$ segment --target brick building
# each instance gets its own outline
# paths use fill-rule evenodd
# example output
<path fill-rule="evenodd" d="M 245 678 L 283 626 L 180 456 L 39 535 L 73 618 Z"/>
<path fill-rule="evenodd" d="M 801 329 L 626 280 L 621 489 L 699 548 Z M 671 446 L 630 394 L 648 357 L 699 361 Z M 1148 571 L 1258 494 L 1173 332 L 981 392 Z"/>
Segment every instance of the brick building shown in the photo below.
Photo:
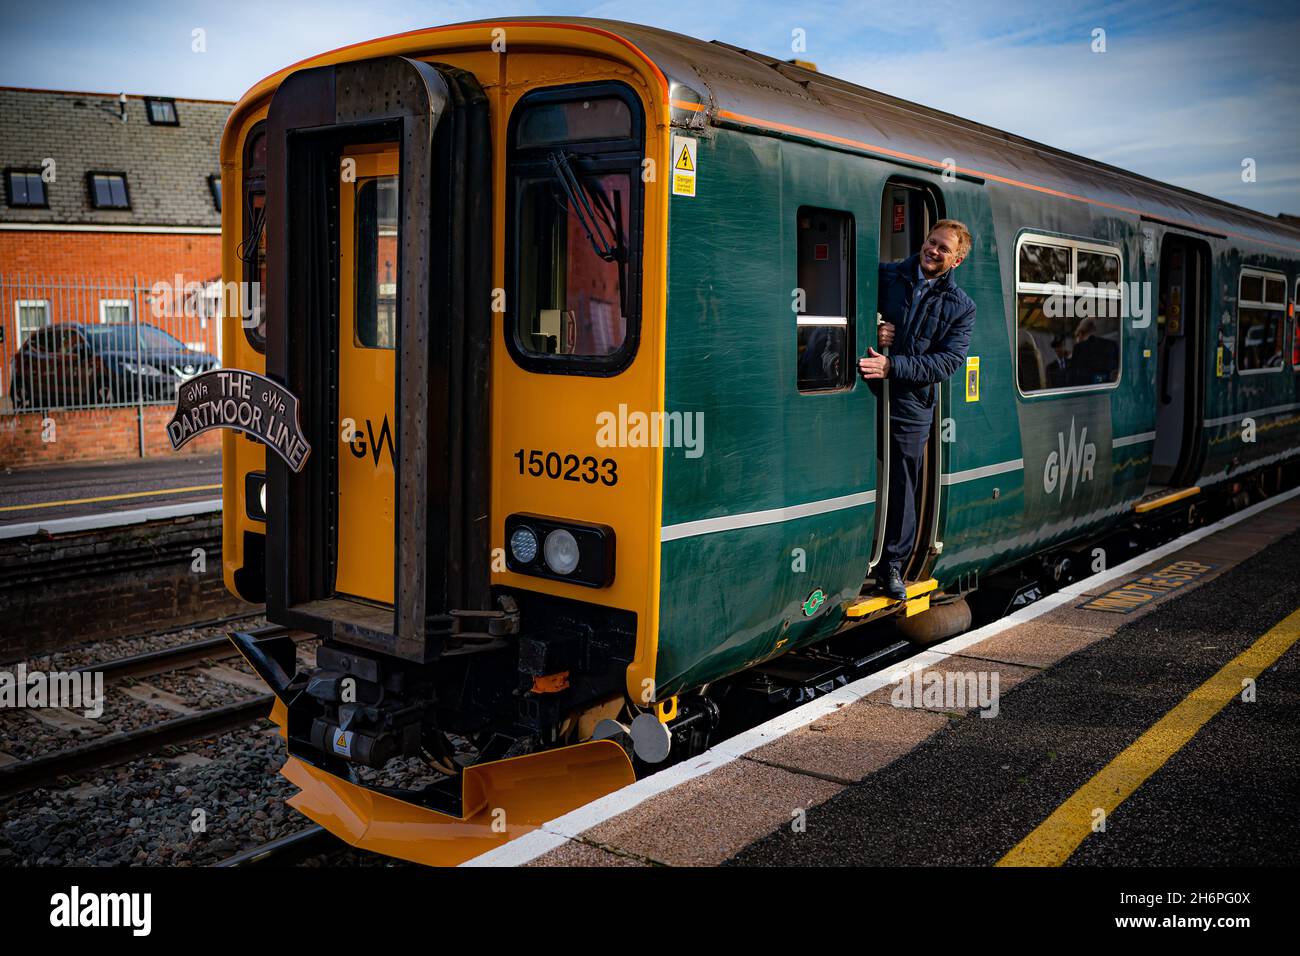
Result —
<path fill-rule="evenodd" d="M 35 329 L 66 322 L 92 326 L 153 326 L 201 356 L 220 356 L 219 322 L 214 321 L 216 285 L 220 278 L 220 206 L 222 199 L 218 149 L 231 102 L 0 87 L 0 323 L 0 466 L 160 453 L 163 446 L 150 431 L 168 416 L 167 404 L 104 389 L 105 400 L 56 393 L 34 399 L 29 390 L 14 394 L 20 349 Z M 219 444 L 212 435 L 188 447 L 210 452 Z M 41 441 L 53 420 L 57 441 Z"/>

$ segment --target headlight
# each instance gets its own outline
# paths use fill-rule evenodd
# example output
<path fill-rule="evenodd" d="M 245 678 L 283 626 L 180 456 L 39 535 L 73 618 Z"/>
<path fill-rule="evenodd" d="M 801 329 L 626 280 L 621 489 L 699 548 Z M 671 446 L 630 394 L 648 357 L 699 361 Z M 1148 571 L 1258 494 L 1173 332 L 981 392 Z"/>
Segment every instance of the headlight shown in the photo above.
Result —
<path fill-rule="evenodd" d="M 161 377 L 163 373 L 158 369 L 150 365 L 141 365 L 127 361 L 122 361 L 122 368 L 127 372 L 146 377 Z"/>
<path fill-rule="evenodd" d="M 577 542 L 572 533 L 565 529 L 555 529 L 547 535 L 544 545 L 544 555 L 547 566 L 556 574 L 569 575 L 577 568 L 580 556 Z"/>
<path fill-rule="evenodd" d="M 505 521 L 505 537 L 508 542 L 506 564 L 509 571 L 595 588 L 607 587 L 613 582 L 615 565 L 615 537 L 613 529 L 606 525 L 521 513 L 508 515 Z"/>
<path fill-rule="evenodd" d="M 246 474 L 245 481 L 245 508 L 247 516 L 252 519 L 263 522 L 267 520 L 267 475 L 263 472 L 251 472 Z"/>
<path fill-rule="evenodd" d="M 520 526 L 510 535 L 510 548 L 512 558 L 521 564 L 531 564 L 537 556 L 538 550 L 538 543 L 537 538 L 533 531 L 527 526 Z"/>

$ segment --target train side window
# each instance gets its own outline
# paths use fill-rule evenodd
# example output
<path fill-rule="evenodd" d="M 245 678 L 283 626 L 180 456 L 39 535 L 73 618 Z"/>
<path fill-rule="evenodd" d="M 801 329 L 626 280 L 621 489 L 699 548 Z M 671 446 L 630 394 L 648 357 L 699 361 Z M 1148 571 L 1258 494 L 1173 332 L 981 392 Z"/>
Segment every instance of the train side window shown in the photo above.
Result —
<path fill-rule="evenodd" d="M 1242 268 L 1239 279 L 1237 338 L 1237 369 L 1240 374 L 1280 371 L 1284 364 L 1286 297 L 1286 279 L 1284 275 L 1255 269 Z"/>
<path fill-rule="evenodd" d="M 354 341 L 359 348 L 394 349 L 397 343 L 396 272 L 398 253 L 398 176 L 386 175 L 367 180 L 358 186 L 356 203 L 356 289 Z"/>
<path fill-rule="evenodd" d="M 266 353 L 267 234 L 265 230 L 266 198 L 267 138 L 264 121 L 256 125 L 247 138 L 244 152 L 242 229 L 243 235 L 237 253 L 243 264 L 244 289 L 237 304 L 240 315 L 244 316 L 244 334 L 250 346 L 258 353 Z"/>
<path fill-rule="evenodd" d="M 1016 332 L 1016 367 L 1018 388 L 1023 395 L 1072 392 L 1111 387 L 1117 383 L 1121 372 L 1122 263 L 1118 248 L 1063 238 L 1027 235 L 1019 240 L 1016 258 L 1017 327 Z"/>
<path fill-rule="evenodd" d="M 512 116 L 509 136 L 508 271 L 514 290 L 507 302 L 507 346 L 520 365 L 538 371 L 567 371 L 607 376 L 627 366 L 635 351 L 639 325 L 643 202 L 641 166 L 644 149 L 642 109 L 631 89 L 619 83 L 597 83 L 535 91 L 524 97 Z"/>
<path fill-rule="evenodd" d="M 855 314 L 852 278 L 854 221 L 849 213 L 800 206 L 796 218 L 797 287 L 802 291 L 802 310 L 796 315 L 797 389 L 803 392 L 841 389 L 852 386 L 853 318 Z"/>

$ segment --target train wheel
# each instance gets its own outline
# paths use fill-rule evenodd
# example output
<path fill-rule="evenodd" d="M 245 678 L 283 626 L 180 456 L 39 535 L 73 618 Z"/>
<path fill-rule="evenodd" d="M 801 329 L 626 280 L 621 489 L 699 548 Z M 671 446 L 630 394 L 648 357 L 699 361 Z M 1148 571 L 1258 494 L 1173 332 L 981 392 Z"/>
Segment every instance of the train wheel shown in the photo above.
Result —
<path fill-rule="evenodd" d="M 972 613 L 969 605 L 963 598 L 946 603 L 932 606 L 929 610 L 909 618 L 895 618 L 895 625 L 899 634 L 906 640 L 919 647 L 926 647 L 959 634 L 969 629 L 972 621 Z"/>

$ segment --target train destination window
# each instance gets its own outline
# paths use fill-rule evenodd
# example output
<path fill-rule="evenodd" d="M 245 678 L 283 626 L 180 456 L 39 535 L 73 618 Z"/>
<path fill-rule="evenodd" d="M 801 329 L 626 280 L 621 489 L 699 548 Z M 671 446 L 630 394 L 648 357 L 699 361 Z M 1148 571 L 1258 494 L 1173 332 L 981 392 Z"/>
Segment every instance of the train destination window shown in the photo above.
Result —
<path fill-rule="evenodd" d="M 1237 337 L 1237 370 L 1242 374 L 1282 370 L 1284 363 L 1286 296 L 1286 277 L 1281 274 L 1243 268 L 1239 278 Z"/>
<path fill-rule="evenodd" d="M 517 133 L 516 146 L 522 149 L 593 140 L 624 140 L 632 138 L 632 116 L 626 102 L 619 98 L 605 97 L 537 105 L 525 111 L 520 120 Z"/>
<path fill-rule="evenodd" d="M 356 221 L 356 294 L 354 340 L 357 346 L 369 348 L 394 349 L 397 343 L 396 273 L 398 254 L 398 176 L 380 176 L 362 183 L 357 192 Z"/>
<path fill-rule="evenodd" d="M 510 199 L 513 211 L 508 249 L 515 291 L 508 307 L 514 334 L 507 337 L 513 355 L 528 368 L 609 373 L 626 365 L 634 349 L 639 302 L 642 203 L 640 105 L 630 91 L 618 84 L 601 84 L 537 91 L 524 98 L 512 117 Z"/>
<path fill-rule="evenodd" d="M 6 190 L 8 205 L 12 207 L 48 208 L 48 198 L 40 170 L 6 170 Z"/>
<path fill-rule="evenodd" d="M 796 218 L 797 287 L 803 292 L 803 310 L 796 316 L 797 386 L 799 391 L 820 391 L 845 388 L 853 385 L 852 328 L 854 313 L 852 272 L 853 218 L 849 213 L 800 206 Z"/>
<path fill-rule="evenodd" d="M 1017 318 L 1016 363 L 1018 387 L 1023 395 L 1109 387 L 1118 381 L 1121 369 L 1122 265 L 1117 248 L 1046 236 L 1023 236 L 1019 242 L 1016 262 Z"/>

